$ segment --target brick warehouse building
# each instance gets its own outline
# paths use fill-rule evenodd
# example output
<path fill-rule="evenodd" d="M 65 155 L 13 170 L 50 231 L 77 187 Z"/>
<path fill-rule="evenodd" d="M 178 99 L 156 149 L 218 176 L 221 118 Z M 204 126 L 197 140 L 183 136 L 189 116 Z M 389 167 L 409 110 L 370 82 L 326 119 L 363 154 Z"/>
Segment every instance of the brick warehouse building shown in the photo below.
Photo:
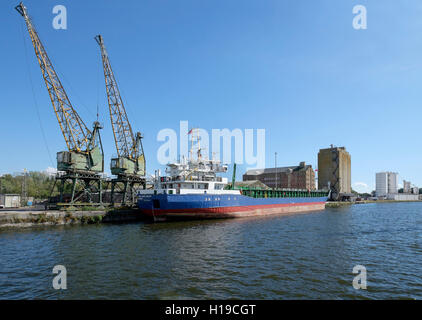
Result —
<path fill-rule="evenodd" d="M 249 170 L 243 175 L 243 181 L 257 180 L 272 188 L 282 188 L 303 189 L 312 190 L 316 190 L 315 179 L 315 173 L 311 165 L 306 165 L 305 162 L 301 162 L 298 166 L 281 167 Z"/>

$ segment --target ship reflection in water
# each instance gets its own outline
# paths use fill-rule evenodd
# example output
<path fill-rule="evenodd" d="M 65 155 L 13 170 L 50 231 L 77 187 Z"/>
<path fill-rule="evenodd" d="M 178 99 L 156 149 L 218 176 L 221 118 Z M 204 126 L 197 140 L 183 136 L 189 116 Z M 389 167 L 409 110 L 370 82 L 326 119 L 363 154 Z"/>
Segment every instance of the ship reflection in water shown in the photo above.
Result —
<path fill-rule="evenodd" d="M 175 222 L 157 224 L 151 223 L 118 224 L 17 229 L 3 229 L 0 233 L 0 299 L 30 298 L 105 299 L 229 299 L 351 299 L 422 298 L 420 255 L 422 251 L 422 203 L 396 203 L 360 205 L 295 216 Z M 57 291 L 52 288 L 53 267 L 59 264 L 66 266 L 68 275 L 67 290 Z M 367 290 L 353 289 L 353 268 L 356 264 L 367 267 L 368 285 Z"/>

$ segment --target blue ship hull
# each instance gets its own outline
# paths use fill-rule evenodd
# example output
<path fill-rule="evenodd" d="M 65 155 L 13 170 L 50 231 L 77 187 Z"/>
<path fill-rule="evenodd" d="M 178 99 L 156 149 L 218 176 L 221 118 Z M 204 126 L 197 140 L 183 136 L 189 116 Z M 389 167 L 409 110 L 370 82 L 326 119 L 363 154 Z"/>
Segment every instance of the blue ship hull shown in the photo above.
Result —
<path fill-rule="evenodd" d="M 171 218 L 187 219 L 210 218 L 245 217 L 250 216 L 261 216 L 275 214 L 288 214 L 313 211 L 322 210 L 325 208 L 325 203 L 328 197 L 293 197 L 271 198 L 255 198 L 242 195 L 225 194 L 221 195 L 199 194 L 141 194 L 138 199 L 138 206 L 143 214 L 154 218 L 154 220 L 165 220 Z"/>

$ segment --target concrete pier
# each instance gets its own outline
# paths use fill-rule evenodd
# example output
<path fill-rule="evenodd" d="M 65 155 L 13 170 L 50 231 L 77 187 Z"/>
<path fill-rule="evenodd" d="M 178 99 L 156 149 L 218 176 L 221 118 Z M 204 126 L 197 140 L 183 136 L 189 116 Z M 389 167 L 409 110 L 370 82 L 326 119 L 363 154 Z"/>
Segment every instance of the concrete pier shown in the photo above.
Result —
<path fill-rule="evenodd" d="M 80 224 L 108 223 L 113 222 L 117 223 L 122 222 L 139 221 L 144 219 L 137 209 L 121 210 L 115 209 L 117 210 L 104 211 L 70 211 L 26 209 L 17 209 L 15 210 L 0 210 L 0 228 L 7 227 L 27 227 L 37 225 L 57 225 Z"/>

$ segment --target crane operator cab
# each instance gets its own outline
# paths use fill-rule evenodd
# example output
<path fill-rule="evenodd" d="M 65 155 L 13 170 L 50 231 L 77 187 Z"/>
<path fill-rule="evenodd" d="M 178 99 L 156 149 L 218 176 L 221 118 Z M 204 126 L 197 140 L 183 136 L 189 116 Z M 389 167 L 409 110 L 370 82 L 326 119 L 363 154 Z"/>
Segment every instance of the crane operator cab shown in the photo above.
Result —
<path fill-rule="evenodd" d="M 98 122 L 94 122 L 94 128 L 89 137 L 88 136 L 89 141 L 87 150 L 83 151 L 62 151 L 57 153 L 57 167 L 58 171 L 84 171 L 103 172 L 104 167 L 103 162 L 103 153 L 102 144 L 99 132 L 102 128 Z"/>

